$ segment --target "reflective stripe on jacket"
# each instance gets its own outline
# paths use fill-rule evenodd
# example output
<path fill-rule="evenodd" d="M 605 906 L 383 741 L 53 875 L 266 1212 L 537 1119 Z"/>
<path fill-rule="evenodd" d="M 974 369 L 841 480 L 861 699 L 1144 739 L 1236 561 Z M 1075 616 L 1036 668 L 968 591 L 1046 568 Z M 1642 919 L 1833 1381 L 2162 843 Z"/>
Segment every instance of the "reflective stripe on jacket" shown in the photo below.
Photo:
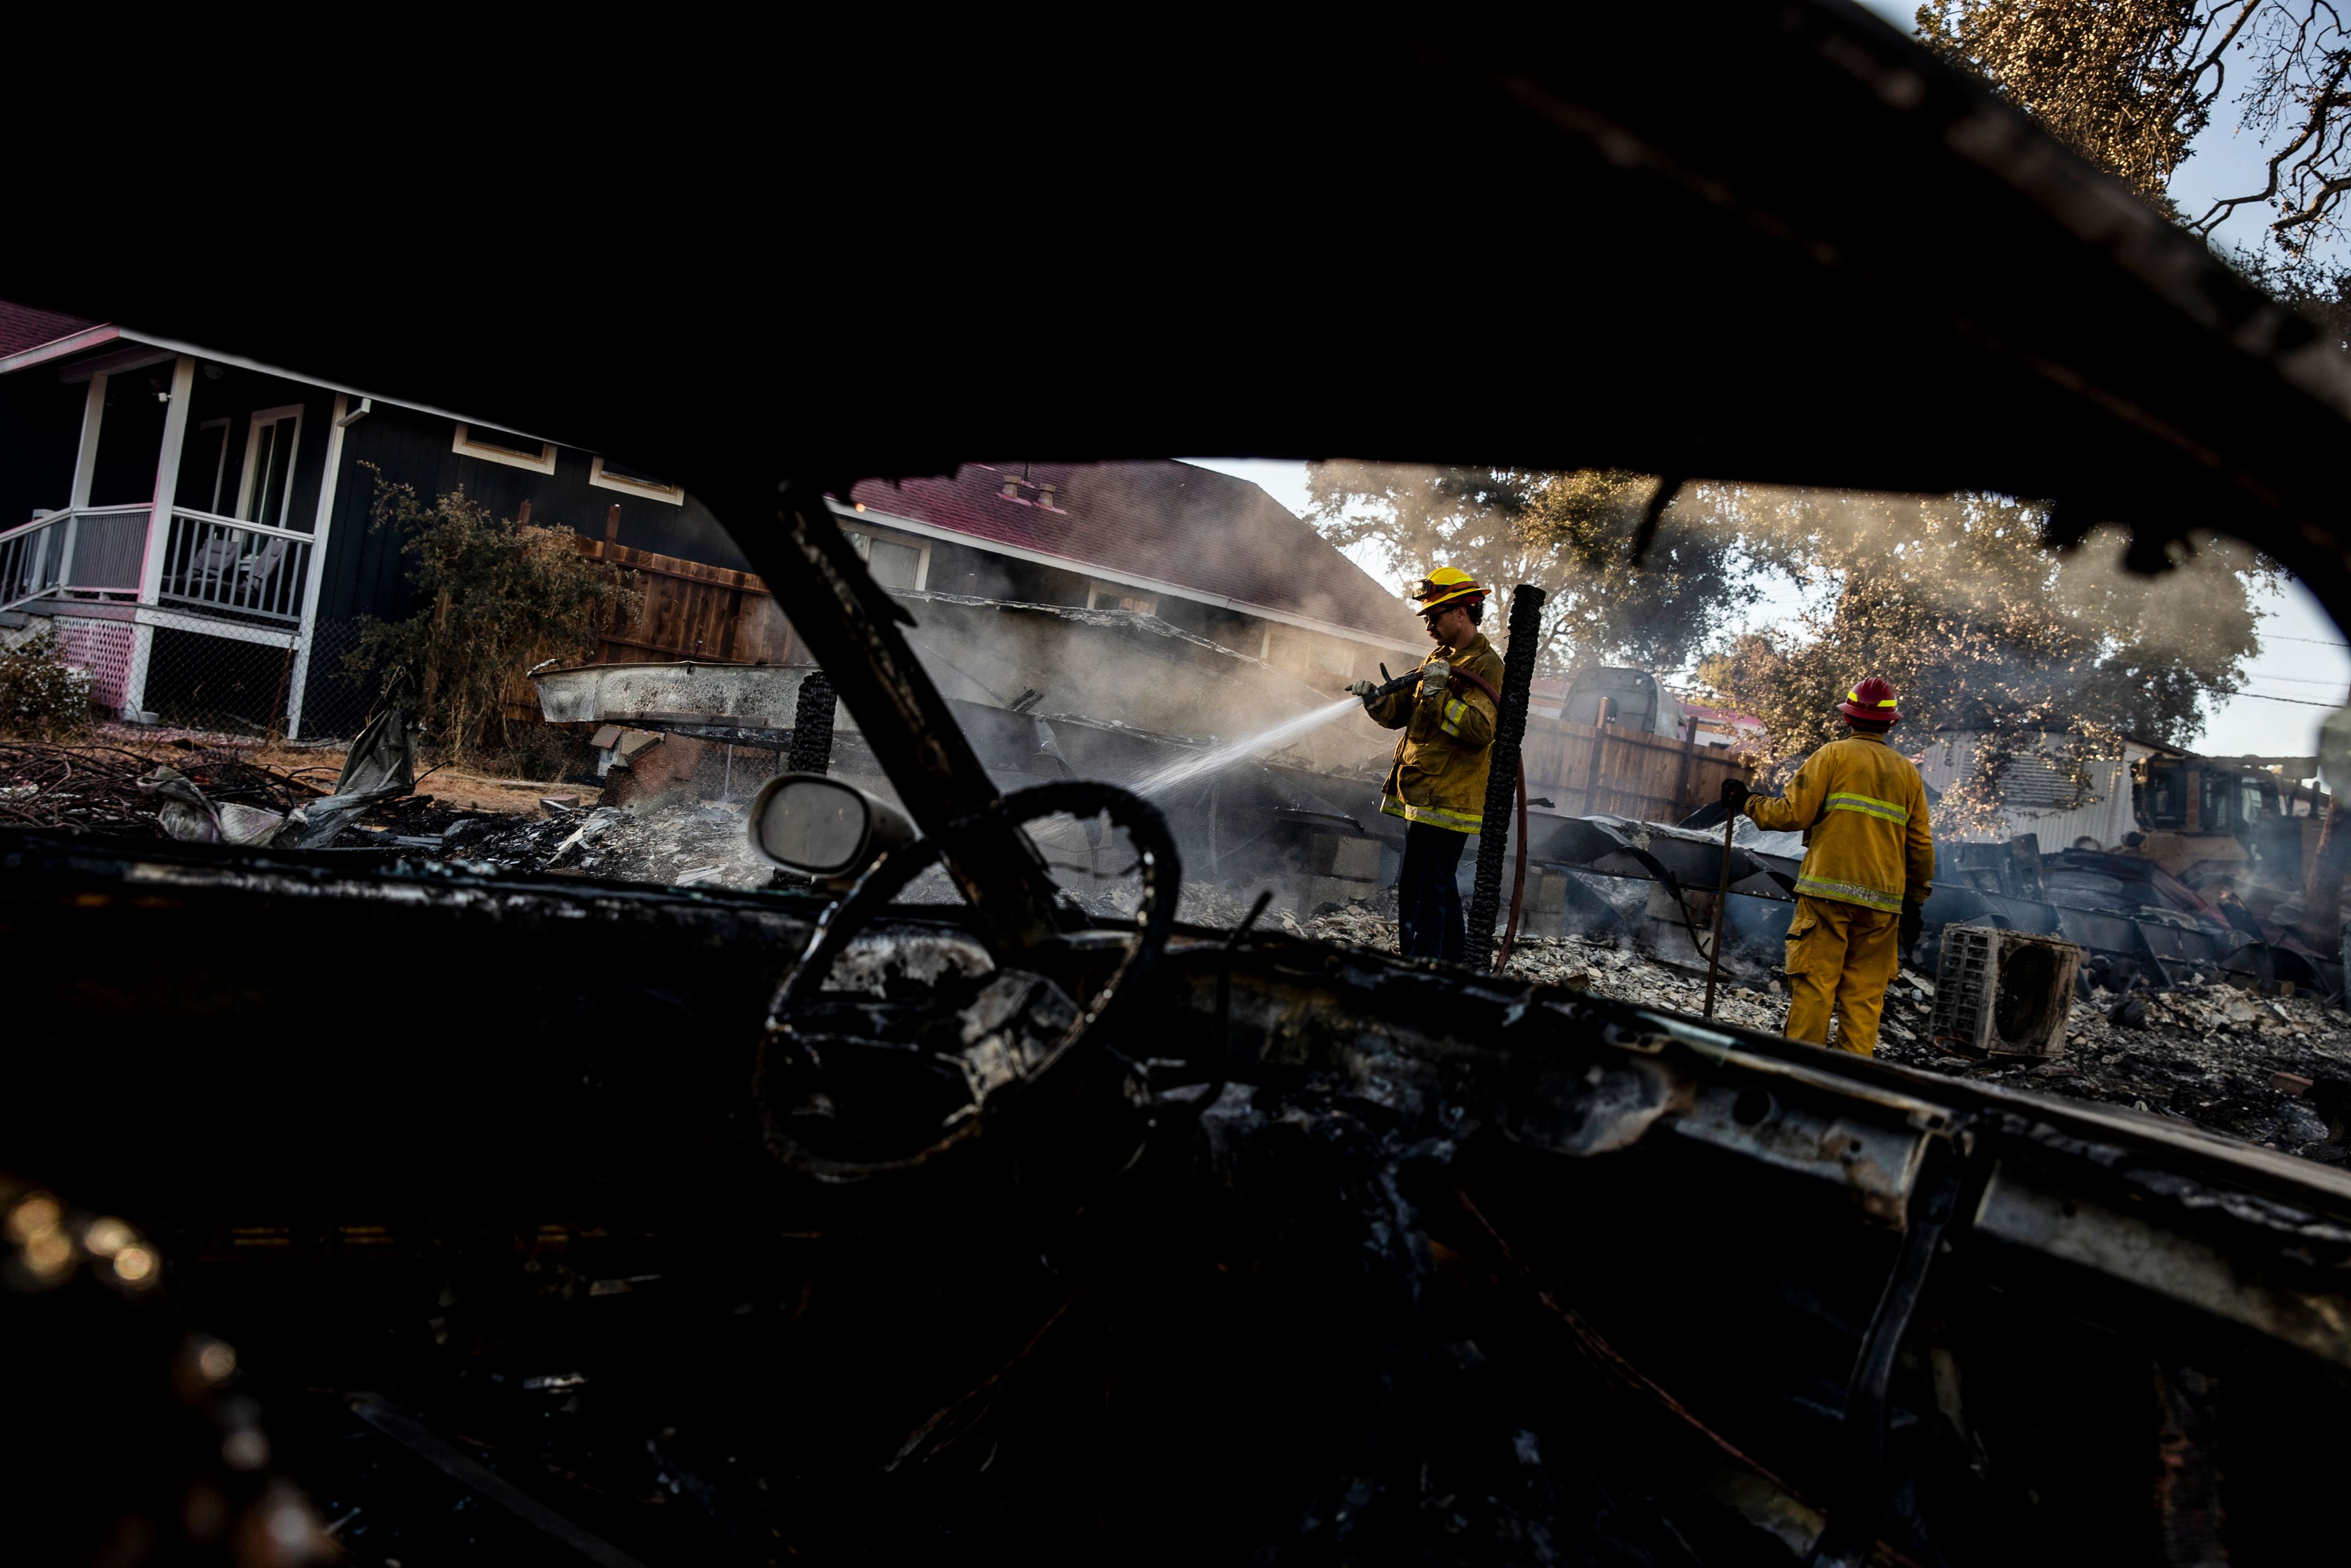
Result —
<path fill-rule="evenodd" d="M 1479 831 L 1489 779 L 1491 745 L 1497 716 L 1494 701 L 1470 682 L 1457 677 L 1437 701 L 1423 703 L 1417 685 L 1381 700 L 1368 711 L 1383 727 L 1403 729 L 1384 789 L 1382 812 L 1464 833 Z M 1481 632 L 1461 650 L 1437 649 L 1422 661 L 1442 659 L 1458 669 L 1471 671 L 1499 692 L 1502 678 L 1503 662 Z"/>
<path fill-rule="evenodd" d="M 1817 749 L 1796 772 L 1782 798 L 1753 796 L 1746 802 L 1746 814 L 1765 830 L 1802 831 L 1807 851 L 1794 887 L 1798 894 L 1899 914 L 1905 903 L 1922 904 L 1930 893 L 1935 859 L 1923 783 L 1915 767 L 1877 736 L 1857 732 Z"/>

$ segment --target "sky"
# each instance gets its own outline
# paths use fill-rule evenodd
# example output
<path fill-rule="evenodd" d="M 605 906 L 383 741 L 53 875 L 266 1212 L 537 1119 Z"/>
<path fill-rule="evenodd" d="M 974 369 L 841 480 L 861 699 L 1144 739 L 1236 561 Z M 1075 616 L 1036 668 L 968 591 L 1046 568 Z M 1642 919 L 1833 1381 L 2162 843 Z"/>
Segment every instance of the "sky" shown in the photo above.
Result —
<path fill-rule="evenodd" d="M 2314 756 L 2319 726 L 2331 708 L 2351 693 L 2351 641 L 2299 580 L 2289 580 L 2282 590 L 2259 596 L 2263 647 L 2250 667 L 2246 690 L 2222 703 L 2207 705 L 2208 726 L 2196 746 L 2209 755 Z M 2190 216 L 2200 214 L 2215 198 L 2260 189 L 2265 179 L 2262 140 L 2238 124 L 2231 104 L 2223 100 L 2169 187 L 2177 206 Z M 1293 512 L 1303 512 L 1307 496 L 1305 463 L 1252 459 L 1188 459 L 1203 465 L 1254 481 Z M 1741 622 L 1741 626 L 1783 621 L 1801 598 L 1795 583 L 1767 583 L 1764 597 Z M 2215 234 L 2221 244 L 2250 246 L 2258 241 L 2262 208 L 2240 208 Z M 1423 565 L 1412 562 L 1409 572 L 1385 560 L 1368 542 L 1347 552 L 1366 570 L 1395 588 Z M 1913 32 L 1917 0 L 1861 0 L 1861 4 L 1906 33 Z"/>
<path fill-rule="evenodd" d="M 2176 206 L 2189 218 L 2200 217 L 2216 199 L 2257 192 L 2266 183 L 2266 153 L 2261 134 L 2240 124 L 2234 102 L 2237 88 L 2231 87 L 2213 109 L 2211 123 L 2191 144 L 2190 155 L 2178 167 L 2168 187 Z M 2258 244 L 2266 209 L 2258 204 L 2238 208 L 2215 229 L 2214 239 L 2225 246 L 2251 248 Z M 1857 0 L 1864 8 L 1875 13 L 1906 34 L 1915 33 L 1916 0 Z M 2252 71 L 2231 63 L 2230 76 L 2234 82 L 2250 81 Z M 2241 55 L 2245 47 L 2241 43 L 2231 57 Z"/>
<path fill-rule="evenodd" d="M 2330 706 L 2351 691 L 2351 643 L 2306 589 L 2292 580 L 2281 593 L 2262 596 L 2264 648 L 2252 665 L 2247 693 L 2208 710 L 2209 723 L 2199 747 L 2211 755 L 2314 755 L 2318 726 Z M 2232 90 L 2214 109 L 2211 125 L 2192 142 L 2191 155 L 2177 169 L 2168 189 L 2176 206 L 2190 218 L 2199 216 L 2219 197 L 2244 194 L 2263 187 L 2267 155 L 2261 135 L 2238 122 Z M 2257 204 L 2240 208 L 2214 230 L 2220 245 L 2250 248 L 2258 243 L 2266 209 Z M 1915 32 L 1916 0 L 1860 0 L 1861 4 L 1906 33 Z M 2245 80 L 2251 72 L 2231 71 L 2235 79 Z"/>
<path fill-rule="evenodd" d="M 2208 725 L 2195 747 L 2211 756 L 2314 756 L 2319 726 L 2331 709 L 2351 694 L 2351 641 L 2298 580 L 2288 580 L 2282 591 L 2259 595 L 2256 601 L 2262 613 L 2262 650 L 2249 668 L 2246 690 L 2222 703 L 2207 705 Z M 1308 501 L 1307 465 L 1303 461 L 1188 458 L 1184 461 L 1252 481 L 1292 512 L 1303 514 Z M 1785 623 L 1802 599 L 1793 580 L 1765 581 L 1763 595 L 1725 635 L 1753 626 Z M 1434 563 L 1391 563 L 1368 541 L 1346 552 L 1365 570 L 1395 591 Z"/>

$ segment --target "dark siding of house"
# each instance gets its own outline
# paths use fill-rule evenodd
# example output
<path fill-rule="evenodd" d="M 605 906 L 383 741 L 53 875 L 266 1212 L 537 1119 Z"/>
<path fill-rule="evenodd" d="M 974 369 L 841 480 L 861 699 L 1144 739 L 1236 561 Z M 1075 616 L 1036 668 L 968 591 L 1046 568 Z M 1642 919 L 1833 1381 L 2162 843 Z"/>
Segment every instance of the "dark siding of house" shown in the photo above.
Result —
<path fill-rule="evenodd" d="M 1263 641 L 1265 623 L 1260 618 L 1169 594 L 1155 595 L 1157 615 L 1168 622 L 1239 652 L 1257 654 Z"/>
<path fill-rule="evenodd" d="M 217 477 L 219 511 L 234 512 L 254 411 L 299 403 L 305 411 L 285 521 L 298 531 L 313 524 L 333 395 L 309 386 L 230 367 L 212 366 L 194 376 L 174 503 L 204 511 L 214 509 Z M 28 520 L 32 507 L 63 507 L 68 499 L 89 382 L 60 383 L 51 367 L 36 367 L 0 382 L 0 527 Z M 91 506 L 145 503 L 154 497 L 157 464 L 169 405 L 156 396 L 172 384 L 172 361 L 110 375 L 92 478 Z M 206 421 L 228 420 L 226 431 L 216 435 L 202 429 Z M 225 440 L 225 465 L 213 458 Z"/>
<path fill-rule="evenodd" d="M 313 386 L 238 368 L 201 361 L 193 380 L 173 504 L 192 509 L 235 516 L 255 413 L 261 410 L 299 405 L 303 411 L 283 525 L 298 532 L 313 529 L 325 454 L 331 430 L 333 394 Z M 168 361 L 138 374 L 170 378 L 172 367 Z M 225 464 L 214 462 L 215 440 L 225 442 Z M 207 423 L 226 419 L 226 428 L 215 434 L 204 429 Z M 101 467 L 108 443 L 101 434 Z M 279 517 L 257 519 L 276 525 Z"/>
<path fill-rule="evenodd" d="M 157 464 L 168 406 L 157 397 L 156 383 L 168 392 L 172 382 L 171 361 L 109 376 L 89 501 L 95 507 L 151 502 L 154 497 Z M 75 390 L 87 393 L 87 383 Z"/>
<path fill-rule="evenodd" d="M 64 509 L 68 503 L 87 387 L 60 383 L 50 367 L 39 365 L 0 379 L 0 528 L 13 528 L 30 520 L 34 508 Z"/>
<path fill-rule="evenodd" d="M 413 595 L 397 538 L 370 530 L 369 517 L 377 476 L 361 465 L 374 464 L 385 481 L 407 484 L 424 503 L 459 489 L 499 517 L 511 518 L 529 501 L 533 524 L 566 526 L 586 538 L 602 539 L 612 507 L 619 507 L 618 542 L 630 548 L 734 570 L 748 568 L 716 517 L 690 494 L 683 507 L 590 485 L 591 454 L 559 446 L 554 474 L 545 474 L 455 452 L 453 421 L 381 404 L 347 431 L 340 462 L 319 611 L 321 620 L 345 620 L 361 613 L 395 620 L 412 612 Z"/>
<path fill-rule="evenodd" d="M 933 540 L 930 568 L 925 581 L 929 591 L 1036 603 L 1083 606 L 1086 602 L 1089 580 L 1084 574 L 1040 565 L 942 540 Z"/>

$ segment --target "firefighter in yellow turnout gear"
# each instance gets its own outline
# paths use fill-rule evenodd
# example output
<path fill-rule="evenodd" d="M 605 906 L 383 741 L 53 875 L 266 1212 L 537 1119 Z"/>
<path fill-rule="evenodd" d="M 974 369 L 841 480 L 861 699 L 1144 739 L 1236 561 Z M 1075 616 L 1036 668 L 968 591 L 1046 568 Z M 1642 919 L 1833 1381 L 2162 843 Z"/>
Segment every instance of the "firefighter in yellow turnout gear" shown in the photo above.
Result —
<path fill-rule="evenodd" d="M 1897 972 L 1900 950 L 1916 941 L 1935 864 L 1924 785 L 1915 767 L 1886 744 L 1886 734 L 1900 717 L 1892 687 L 1871 678 L 1852 688 L 1839 707 L 1853 733 L 1821 748 L 1805 760 L 1779 799 L 1751 795 L 1739 779 L 1725 782 L 1723 800 L 1768 831 L 1802 831 L 1806 852 L 1796 883 L 1797 905 L 1786 938 L 1785 967 L 1792 998 L 1784 1032 L 1789 1038 L 1826 1045 L 1833 1011 L 1839 1020 L 1837 1046 L 1862 1055 L 1874 1054 L 1886 987 Z"/>
<path fill-rule="evenodd" d="M 1346 689 L 1365 699 L 1368 714 L 1384 727 L 1402 730 L 1383 790 L 1382 811 L 1406 821 L 1406 837 L 1398 885 L 1400 948 L 1404 955 L 1458 961 L 1466 946 L 1466 924 L 1458 889 L 1458 869 L 1468 836 L 1479 831 L 1488 785 L 1497 708 L 1489 691 L 1499 691 L 1504 662 L 1479 629 L 1487 591 L 1463 570 L 1441 567 L 1411 591 L 1435 648 L 1420 665 L 1420 681 L 1405 689 L 1381 697 L 1374 682 L 1357 681 Z"/>

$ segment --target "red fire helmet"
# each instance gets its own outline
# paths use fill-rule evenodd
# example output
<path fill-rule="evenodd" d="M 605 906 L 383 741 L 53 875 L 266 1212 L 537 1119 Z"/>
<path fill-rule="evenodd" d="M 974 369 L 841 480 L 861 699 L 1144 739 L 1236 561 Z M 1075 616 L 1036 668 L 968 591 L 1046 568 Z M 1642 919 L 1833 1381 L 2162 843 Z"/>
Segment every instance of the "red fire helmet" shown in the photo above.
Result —
<path fill-rule="evenodd" d="M 1863 680 L 1848 691 L 1846 700 L 1837 707 L 1840 713 L 1855 719 L 1891 722 L 1900 718 L 1894 689 L 1886 681 L 1871 676 Z"/>

